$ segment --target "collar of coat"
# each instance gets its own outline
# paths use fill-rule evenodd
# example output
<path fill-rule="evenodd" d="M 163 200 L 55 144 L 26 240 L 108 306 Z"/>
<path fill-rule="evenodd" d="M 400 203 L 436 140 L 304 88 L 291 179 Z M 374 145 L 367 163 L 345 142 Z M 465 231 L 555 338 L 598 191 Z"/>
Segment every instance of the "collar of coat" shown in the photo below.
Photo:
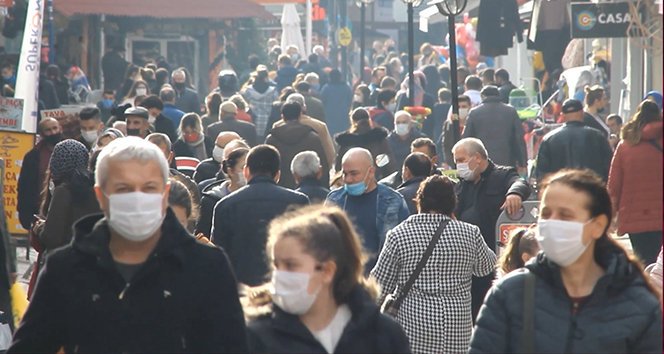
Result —
<path fill-rule="evenodd" d="M 86 255 L 92 256 L 97 258 L 98 264 L 104 267 L 115 267 L 113 259 L 109 249 L 110 231 L 107 218 L 102 214 L 95 214 L 83 218 L 74 224 L 74 235 L 72 239 L 72 247 L 77 250 Z M 161 229 L 162 234 L 150 257 L 162 257 L 175 260 L 181 267 L 184 263 L 184 253 L 183 246 L 196 241 L 181 224 L 169 206 L 167 210 Z"/>

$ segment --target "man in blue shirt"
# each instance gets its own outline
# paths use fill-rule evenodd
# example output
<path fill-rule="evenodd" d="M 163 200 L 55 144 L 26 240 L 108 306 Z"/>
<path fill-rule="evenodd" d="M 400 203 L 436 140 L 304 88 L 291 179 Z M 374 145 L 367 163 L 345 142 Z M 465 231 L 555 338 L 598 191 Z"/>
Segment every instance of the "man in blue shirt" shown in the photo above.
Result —
<path fill-rule="evenodd" d="M 162 114 L 171 120 L 176 129 L 178 129 L 184 112 L 176 108 L 175 104 L 175 100 L 176 96 L 175 92 L 171 87 L 162 88 L 159 94 L 160 98 L 164 104 L 164 108 Z"/>

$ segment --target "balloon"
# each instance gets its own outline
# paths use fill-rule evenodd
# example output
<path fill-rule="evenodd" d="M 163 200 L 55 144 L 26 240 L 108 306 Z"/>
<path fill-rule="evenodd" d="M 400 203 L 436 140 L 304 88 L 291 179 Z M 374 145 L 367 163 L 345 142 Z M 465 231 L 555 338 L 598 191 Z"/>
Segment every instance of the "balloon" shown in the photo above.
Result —
<path fill-rule="evenodd" d="M 462 59 L 466 58 L 466 54 L 464 48 L 459 44 L 457 44 L 456 47 L 457 57 L 458 59 Z"/>
<path fill-rule="evenodd" d="M 466 31 L 465 25 L 461 24 L 457 24 L 456 27 L 456 38 L 457 44 L 462 44 L 460 45 L 465 46 L 467 42 L 468 38 Z"/>
<path fill-rule="evenodd" d="M 467 63 L 468 62 L 470 70 L 475 70 L 479 62 L 477 59 L 473 58 L 466 58 Z"/>
<path fill-rule="evenodd" d="M 478 20 L 477 16 L 475 19 L 474 17 L 471 21 L 471 24 L 476 28 L 477 28 Z"/>
<path fill-rule="evenodd" d="M 474 44 L 470 42 L 468 42 L 465 47 L 465 50 L 467 58 L 470 59 L 470 58 L 477 59 L 478 55 L 479 54 L 475 48 Z"/>
<path fill-rule="evenodd" d="M 470 19 L 469 15 L 467 12 L 463 14 L 463 22 L 467 24 L 468 22 L 469 24 Z"/>
<path fill-rule="evenodd" d="M 487 66 L 492 67 L 496 66 L 495 65 L 495 63 L 493 59 L 494 58 L 489 57 L 487 57 L 485 61 L 487 65 Z"/>
<path fill-rule="evenodd" d="M 476 36 L 476 32 L 472 25 L 473 24 L 467 23 L 465 26 L 467 35 L 469 39 L 475 40 Z"/>

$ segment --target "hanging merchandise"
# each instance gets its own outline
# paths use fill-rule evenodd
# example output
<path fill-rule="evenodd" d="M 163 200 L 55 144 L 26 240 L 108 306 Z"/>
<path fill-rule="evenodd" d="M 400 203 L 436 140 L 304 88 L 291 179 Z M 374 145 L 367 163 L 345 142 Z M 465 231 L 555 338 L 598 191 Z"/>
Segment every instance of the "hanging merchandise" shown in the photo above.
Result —
<path fill-rule="evenodd" d="M 518 11 L 518 6 L 516 0 L 504 0 L 500 1 L 490 0 L 481 0 L 479 10 L 476 41 L 480 43 L 480 55 L 489 57 L 493 57 L 508 54 L 508 49 L 513 47 L 513 38 L 516 33 L 518 42 L 523 42 L 523 30 Z"/>
<path fill-rule="evenodd" d="M 556 70 L 562 71 L 563 68 L 561 62 L 567 46 L 570 41 L 570 21 L 569 14 L 570 0 L 558 0 L 554 1 L 544 0 L 533 0 L 533 8 L 528 35 L 528 49 L 541 51 L 546 69 L 547 73 L 551 76 Z"/>

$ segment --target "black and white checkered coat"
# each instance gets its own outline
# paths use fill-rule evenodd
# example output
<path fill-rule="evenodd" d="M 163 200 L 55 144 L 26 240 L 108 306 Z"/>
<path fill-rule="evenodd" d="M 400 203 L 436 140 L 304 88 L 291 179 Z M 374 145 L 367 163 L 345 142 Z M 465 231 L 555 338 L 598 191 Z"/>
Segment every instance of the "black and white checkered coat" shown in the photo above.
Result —
<path fill-rule="evenodd" d="M 451 220 L 446 227 L 430 258 L 401 306 L 397 318 L 409 337 L 413 353 L 463 353 L 467 352 L 472 330 L 471 305 L 471 276 L 486 276 L 493 271 L 496 261 L 496 255 L 487 246 L 478 227 L 461 221 Z M 375 268 L 371 272 L 382 287 L 381 302 L 388 295 L 403 287 L 418 264 L 441 220 L 449 217 L 439 214 L 415 214 L 389 232 Z"/>

